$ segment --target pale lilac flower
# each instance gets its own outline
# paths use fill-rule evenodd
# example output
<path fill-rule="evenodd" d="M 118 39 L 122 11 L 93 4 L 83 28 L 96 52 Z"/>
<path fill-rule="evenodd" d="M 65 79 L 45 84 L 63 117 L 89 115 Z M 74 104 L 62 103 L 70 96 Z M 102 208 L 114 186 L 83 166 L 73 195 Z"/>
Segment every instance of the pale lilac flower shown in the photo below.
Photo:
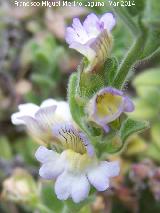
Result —
<path fill-rule="evenodd" d="M 42 165 L 39 171 L 40 176 L 45 179 L 51 179 L 55 180 L 55 192 L 58 199 L 62 200 L 66 200 L 71 197 L 75 203 L 80 202 L 87 198 L 90 190 L 90 185 L 92 185 L 99 191 L 103 191 L 109 188 L 109 179 L 118 175 L 120 170 L 118 162 L 99 161 L 95 155 L 93 147 L 87 138 L 83 133 L 76 130 L 70 125 L 64 125 L 53 128 L 53 134 L 59 138 L 59 145 L 61 146 L 62 152 L 59 153 L 55 150 L 49 150 L 43 146 L 39 147 L 35 155 L 38 161 L 40 161 Z"/>
<path fill-rule="evenodd" d="M 103 128 L 107 133 L 109 130 L 109 128 L 107 124 L 117 119 L 122 113 L 127 112 L 131 112 L 134 110 L 134 106 L 131 100 L 120 90 L 111 87 L 107 87 L 100 90 L 100 91 L 93 96 L 89 102 L 86 107 L 86 111 L 88 115 L 89 120 L 94 122 L 103 127 Z"/>
<path fill-rule="evenodd" d="M 58 101 L 51 99 L 47 99 L 39 106 L 35 104 L 31 103 L 23 104 L 19 105 L 19 112 L 12 114 L 11 119 L 12 123 L 16 125 L 18 125 L 22 124 L 26 126 L 29 132 L 34 139 L 38 142 L 42 144 L 46 143 L 53 142 L 54 138 L 52 132 L 52 127 L 55 125 L 60 124 L 64 122 L 67 122 L 72 123 L 73 121 L 70 112 L 68 103 L 63 101 Z"/>
<path fill-rule="evenodd" d="M 74 49 L 81 53 L 83 55 L 91 62 L 95 64 L 96 63 L 92 60 L 99 60 L 99 62 L 104 61 L 109 54 L 112 46 L 112 38 L 110 32 L 113 28 L 114 27 L 116 22 L 114 17 L 112 13 L 106 13 L 99 18 L 93 13 L 92 13 L 87 16 L 82 25 L 78 18 L 74 18 L 73 20 L 72 27 L 67 27 L 66 34 L 66 40 L 69 45 L 69 47 Z"/>

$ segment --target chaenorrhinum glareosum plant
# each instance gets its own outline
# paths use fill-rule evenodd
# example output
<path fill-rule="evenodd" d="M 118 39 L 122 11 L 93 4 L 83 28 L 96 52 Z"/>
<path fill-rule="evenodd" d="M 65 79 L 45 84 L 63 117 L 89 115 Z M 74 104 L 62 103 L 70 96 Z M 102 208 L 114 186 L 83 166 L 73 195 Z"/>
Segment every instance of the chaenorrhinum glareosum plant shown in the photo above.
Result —
<path fill-rule="evenodd" d="M 75 207 L 77 212 L 87 203 L 91 203 L 96 192 L 94 188 L 98 191 L 104 191 L 109 189 L 111 178 L 118 176 L 120 172 L 120 163 L 117 161 L 106 161 L 111 155 L 119 153 L 123 150 L 130 135 L 148 128 L 148 122 L 135 120 L 129 117 L 135 108 L 133 103 L 126 93 L 124 85 L 132 73 L 132 69 L 134 64 L 145 58 L 143 50 L 147 39 L 147 27 L 144 25 L 140 15 L 137 22 L 133 22 L 125 10 L 122 18 L 131 30 L 135 38 L 135 43 L 124 58 L 124 60 L 119 64 L 116 58 L 111 56 L 113 43 L 112 30 L 116 24 L 116 16 L 111 12 L 98 16 L 92 13 L 87 16 L 83 23 L 77 18 L 73 18 L 72 26 L 66 28 L 66 40 L 70 48 L 74 49 L 83 55 L 84 57 L 76 72 L 71 75 L 69 80 L 67 102 L 50 99 L 44 100 L 40 106 L 32 103 L 23 104 L 19 105 L 19 111 L 13 114 L 11 118 L 13 124 L 18 125 L 25 125 L 31 137 L 41 145 L 37 150 L 35 154 L 36 159 L 41 163 L 39 174 L 43 179 L 49 180 L 53 180 L 54 184 L 55 193 L 58 199 L 64 201 L 65 211 L 72 212 Z M 114 12 L 121 18 L 122 14 L 119 10 Z M 149 52 L 145 55 L 149 58 Z M 72 204 L 76 202 L 76 207 Z"/>

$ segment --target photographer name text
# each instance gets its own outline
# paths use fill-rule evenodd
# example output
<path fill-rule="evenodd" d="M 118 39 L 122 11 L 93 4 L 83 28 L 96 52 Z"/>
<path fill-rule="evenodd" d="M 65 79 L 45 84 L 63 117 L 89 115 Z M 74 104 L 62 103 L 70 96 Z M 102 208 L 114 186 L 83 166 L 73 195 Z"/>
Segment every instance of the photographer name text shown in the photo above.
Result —
<path fill-rule="evenodd" d="M 15 6 L 20 7 L 78 7 L 103 7 L 107 5 L 105 4 L 109 4 L 110 6 L 117 7 L 119 6 L 124 7 L 128 7 L 135 6 L 135 2 L 134 0 L 124 1 L 117 1 L 109 0 L 105 2 L 99 1 L 89 1 L 85 2 L 77 1 L 73 1 L 71 2 L 63 0 L 64 1 L 54 1 L 42 0 L 41 2 L 37 1 L 14 1 Z"/>

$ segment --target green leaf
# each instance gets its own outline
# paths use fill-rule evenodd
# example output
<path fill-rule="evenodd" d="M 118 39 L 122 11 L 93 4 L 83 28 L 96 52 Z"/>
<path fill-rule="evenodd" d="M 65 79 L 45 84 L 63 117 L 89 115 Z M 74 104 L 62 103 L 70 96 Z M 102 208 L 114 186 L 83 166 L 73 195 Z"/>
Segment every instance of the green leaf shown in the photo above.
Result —
<path fill-rule="evenodd" d="M 68 97 L 70 108 L 70 112 L 71 110 L 72 117 L 77 124 L 78 124 L 81 129 L 85 131 L 85 128 L 83 124 L 84 112 L 83 107 L 79 105 L 76 99 L 76 94 L 77 96 L 76 92 L 77 84 L 77 73 L 73 73 L 70 77 L 69 81 L 68 90 Z"/>
<path fill-rule="evenodd" d="M 145 121 L 139 121 L 133 120 L 129 118 L 127 119 L 123 122 L 121 127 L 120 130 L 120 136 L 122 140 L 123 144 L 128 138 L 128 137 L 135 133 L 140 132 L 148 128 L 149 128 L 149 123 Z"/>
<path fill-rule="evenodd" d="M 118 63 L 117 58 L 113 57 L 113 58 L 106 59 L 108 60 L 106 61 L 104 71 L 105 69 L 104 73 L 105 72 L 104 74 L 105 78 L 105 84 L 106 86 L 111 85 L 112 85 L 112 83 L 115 77 L 117 71 L 118 65 Z"/>
<path fill-rule="evenodd" d="M 77 83 L 77 92 L 79 96 L 85 99 L 87 99 L 91 97 L 100 89 L 105 86 L 104 79 L 104 78 L 101 74 L 93 73 L 87 73 L 81 72 L 80 71 L 79 76 Z"/>

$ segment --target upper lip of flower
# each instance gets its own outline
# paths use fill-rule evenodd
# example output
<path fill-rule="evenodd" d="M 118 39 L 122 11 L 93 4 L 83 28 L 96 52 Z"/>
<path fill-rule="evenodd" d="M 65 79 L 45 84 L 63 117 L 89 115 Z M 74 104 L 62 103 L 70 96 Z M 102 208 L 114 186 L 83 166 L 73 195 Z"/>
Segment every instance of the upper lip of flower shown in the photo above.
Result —
<path fill-rule="evenodd" d="M 40 106 L 40 107 L 34 104 L 28 103 L 30 104 L 23 104 L 19 106 L 19 112 L 15 113 L 11 116 L 12 123 L 16 124 L 17 125 L 22 124 L 26 125 L 31 135 L 32 136 L 39 142 L 43 144 L 44 143 L 48 143 L 52 141 L 49 141 L 55 139 L 54 135 L 52 133 L 52 127 L 60 123 L 66 122 L 70 122 L 75 124 L 72 119 L 71 116 L 68 103 L 66 102 L 61 101 L 59 102 L 52 99 L 46 99 Z M 53 141 L 56 142 L 56 140 Z"/>
<path fill-rule="evenodd" d="M 73 20 L 72 27 L 68 27 L 66 31 L 66 40 L 68 44 L 72 44 L 73 42 L 77 42 L 83 44 L 85 44 L 91 40 L 96 38 L 104 29 L 108 29 L 106 30 L 111 31 L 115 24 L 115 19 L 112 13 L 106 13 L 99 19 L 93 12 L 91 15 L 90 13 L 84 21 L 83 26 L 81 23 L 79 19 L 78 18 L 74 18 Z"/>

